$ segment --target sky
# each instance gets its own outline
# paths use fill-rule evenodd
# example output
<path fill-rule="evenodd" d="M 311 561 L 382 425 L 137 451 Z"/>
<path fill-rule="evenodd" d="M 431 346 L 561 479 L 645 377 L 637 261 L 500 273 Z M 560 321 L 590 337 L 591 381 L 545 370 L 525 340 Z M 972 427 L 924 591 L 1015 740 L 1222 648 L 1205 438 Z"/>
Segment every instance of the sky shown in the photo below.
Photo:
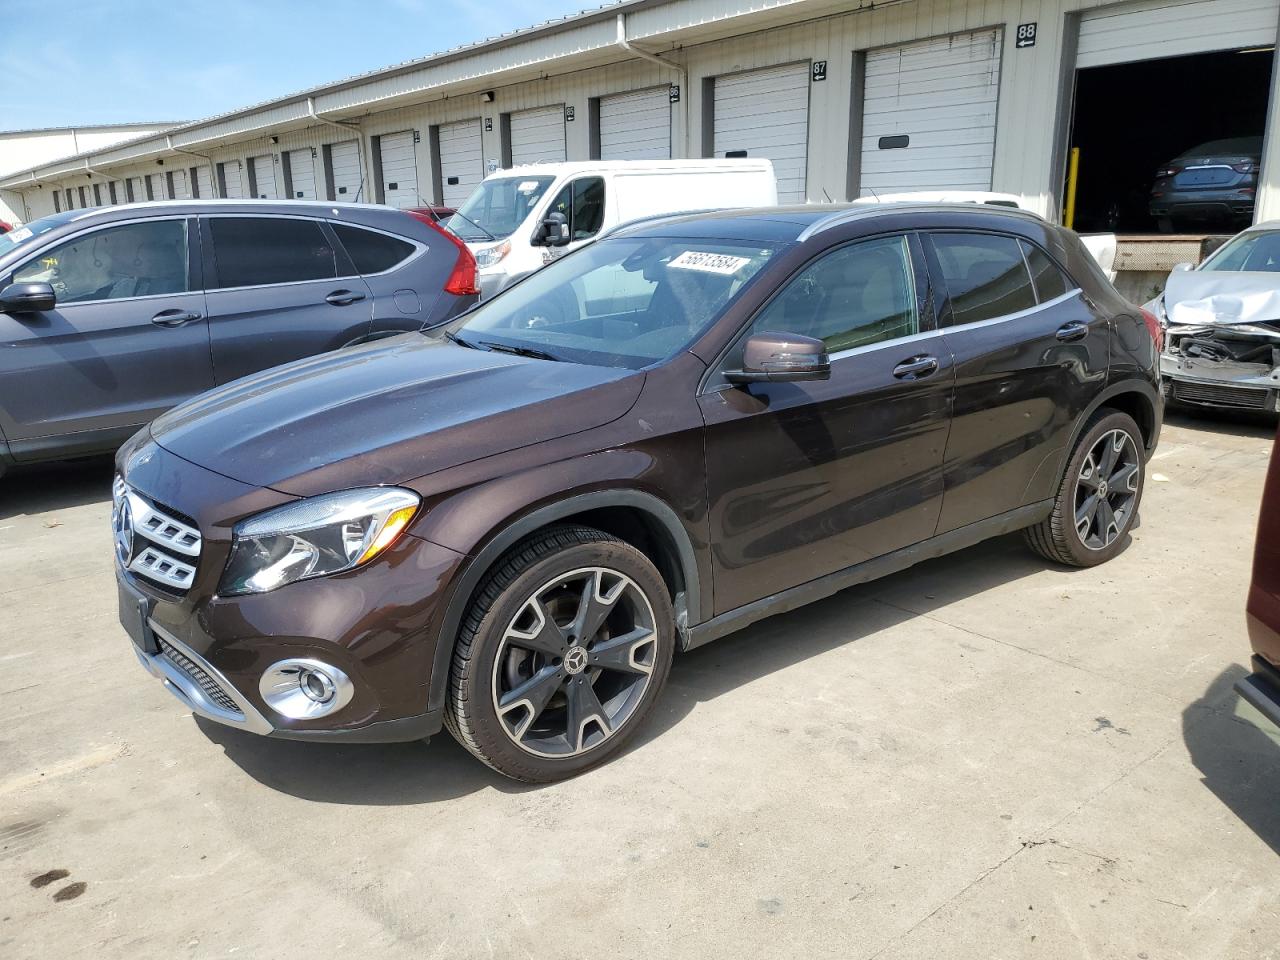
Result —
<path fill-rule="evenodd" d="M 0 34 L 0 130 L 107 123 L 197 120 L 270 99 L 601 5 L 605 0 L 60 0 L 56 19 L 46 17 L 49 7 L 30 0 L 0 0 L 6 14 Z"/>

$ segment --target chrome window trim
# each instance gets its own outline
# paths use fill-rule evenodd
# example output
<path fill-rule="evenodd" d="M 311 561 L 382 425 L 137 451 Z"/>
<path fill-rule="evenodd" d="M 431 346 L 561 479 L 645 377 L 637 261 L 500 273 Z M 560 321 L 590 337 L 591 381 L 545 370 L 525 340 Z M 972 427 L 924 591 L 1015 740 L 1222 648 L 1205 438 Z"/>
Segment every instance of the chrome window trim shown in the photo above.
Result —
<path fill-rule="evenodd" d="M 191 289 L 190 263 L 191 251 L 191 234 L 186 222 L 193 215 L 187 214 L 174 214 L 165 216 L 131 218 L 126 220 L 113 220 L 71 235 L 59 238 L 38 249 L 33 256 L 10 268 L 6 268 L 10 278 L 14 278 L 20 270 L 45 252 L 61 244 L 89 236 L 103 230 L 140 223 L 151 223 L 169 221 L 182 221 L 184 225 L 187 253 L 187 290 L 169 293 L 91 300 L 82 300 L 66 303 L 55 303 L 56 310 L 93 304 L 135 302 L 163 298 L 170 298 L 202 294 L 204 289 Z M 77 222 L 82 217 L 76 217 L 67 222 Z M 97 214 L 100 210 L 91 210 L 88 214 Z"/>
<path fill-rule="evenodd" d="M 939 328 L 939 332 L 961 331 L 1003 323 L 1029 316 L 1048 307 L 1054 306 L 1083 293 L 1082 288 L 1076 287 L 1057 297 L 1017 312 L 983 320 L 951 325 Z"/>
<path fill-rule="evenodd" d="M 834 363 L 847 358 L 887 347 L 919 342 L 944 335 L 945 331 L 941 329 L 933 329 L 899 337 L 874 342 L 850 348 L 829 354 L 829 362 Z"/>

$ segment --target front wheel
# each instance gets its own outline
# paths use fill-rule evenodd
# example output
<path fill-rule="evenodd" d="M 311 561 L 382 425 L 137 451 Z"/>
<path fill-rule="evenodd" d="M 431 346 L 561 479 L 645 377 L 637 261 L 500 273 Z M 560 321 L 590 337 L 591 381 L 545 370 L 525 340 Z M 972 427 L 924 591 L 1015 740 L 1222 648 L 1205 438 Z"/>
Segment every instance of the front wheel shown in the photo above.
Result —
<path fill-rule="evenodd" d="M 446 725 L 464 747 L 498 772 L 527 782 L 547 782 L 578 774 L 615 754 L 640 726 L 666 682 L 674 647 L 674 611 L 663 579 L 651 562 L 633 546 L 591 527 L 554 527 L 522 542 L 501 559 L 480 590 L 462 630 L 452 666 Z"/>
<path fill-rule="evenodd" d="M 1026 530 L 1027 543 L 1040 555 L 1052 561 L 1076 567 L 1090 567 L 1107 561 L 1120 552 L 1136 517 L 1143 489 L 1144 473 L 1142 436 L 1134 420 L 1126 413 L 1103 409 L 1091 419 L 1070 458 L 1049 517 Z"/>

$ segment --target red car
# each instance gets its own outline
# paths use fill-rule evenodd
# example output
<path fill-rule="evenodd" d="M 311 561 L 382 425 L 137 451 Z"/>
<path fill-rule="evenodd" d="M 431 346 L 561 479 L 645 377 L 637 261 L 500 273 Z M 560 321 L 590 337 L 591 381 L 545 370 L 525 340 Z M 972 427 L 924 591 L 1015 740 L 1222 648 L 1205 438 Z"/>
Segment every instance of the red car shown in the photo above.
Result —
<path fill-rule="evenodd" d="M 1272 722 L 1280 726 L 1280 441 L 1273 448 L 1260 512 L 1251 584 L 1247 602 L 1246 617 L 1252 649 L 1252 674 L 1239 680 L 1234 687 L 1238 693 Z"/>

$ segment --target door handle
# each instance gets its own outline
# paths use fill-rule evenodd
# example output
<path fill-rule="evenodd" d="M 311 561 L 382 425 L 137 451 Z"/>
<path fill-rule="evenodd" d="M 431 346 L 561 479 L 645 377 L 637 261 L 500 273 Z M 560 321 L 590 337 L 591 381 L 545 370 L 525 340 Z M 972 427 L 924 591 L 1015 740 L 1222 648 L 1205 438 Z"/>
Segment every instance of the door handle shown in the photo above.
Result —
<path fill-rule="evenodd" d="M 179 327 L 191 322 L 201 319 L 201 314 L 175 309 L 162 311 L 151 318 L 151 322 L 156 325 L 170 328 Z"/>
<path fill-rule="evenodd" d="M 1064 325 L 1058 329 L 1055 335 L 1057 340 L 1064 342 L 1071 342 L 1080 340 L 1084 338 L 1088 335 L 1089 331 L 1087 324 L 1080 322 L 1072 322 Z"/>
<path fill-rule="evenodd" d="M 900 363 L 893 369 L 893 376 L 898 379 L 911 380 L 920 379 L 934 373 L 938 368 L 938 362 L 936 358 L 928 356 L 916 356 Z"/>
<path fill-rule="evenodd" d="M 340 289 L 329 294 L 325 299 L 329 304 L 337 306 L 343 306 L 358 302 L 365 298 L 365 294 L 344 289 Z"/>

